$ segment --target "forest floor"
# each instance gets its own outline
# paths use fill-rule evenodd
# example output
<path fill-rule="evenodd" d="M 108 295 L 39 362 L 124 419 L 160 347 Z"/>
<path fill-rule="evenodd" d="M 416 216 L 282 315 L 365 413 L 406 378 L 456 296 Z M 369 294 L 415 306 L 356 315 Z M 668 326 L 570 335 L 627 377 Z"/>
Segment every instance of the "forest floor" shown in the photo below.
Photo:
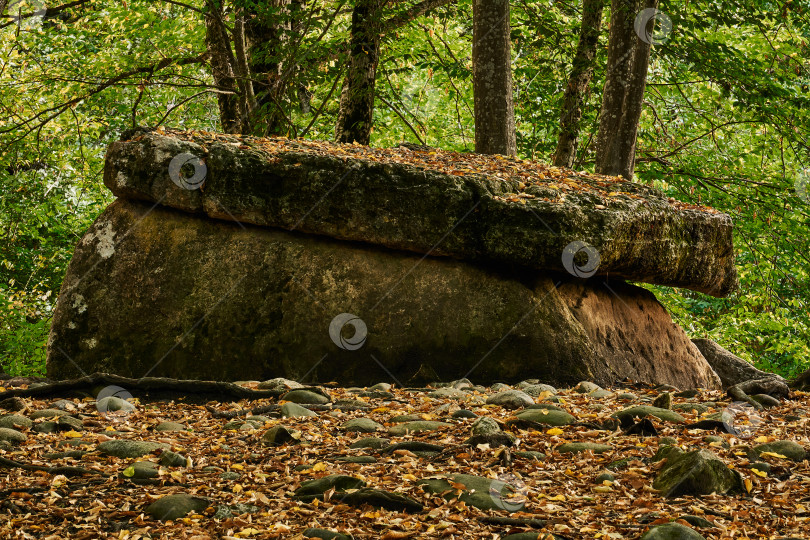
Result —
<path fill-rule="evenodd" d="M 552 403 L 575 418 L 556 427 L 527 420 L 516 391 L 503 405 L 487 404 L 487 399 L 506 388 L 470 387 L 463 383 L 441 389 L 402 389 L 379 385 L 374 390 L 325 387 L 289 394 L 297 401 L 328 401 L 310 407 L 315 416 L 284 417 L 307 412 L 280 399 L 233 402 L 186 403 L 183 399 L 149 402 L 135 399 L 132 412 L 100 410 L 94 398 L 53 399 L 13 398 L 0 402 L 0 441 L 0 485 L 0 538 L 141 539 L 308 538 L 314 527 L 360 538 L 502 538 L 519 533 L 534 533 L 513 538 L 611 538 L 640 538 L 651 526 L 679 519 L 707 539 L 805 537 L 810 529 L 810 470 L 807 460 L 769 451 L 753 457 L 750 448 L 775 441 L 793 441 L 808 449 L 809 395 L 798 391 L 777 406 L 737 419 L 739 429 L 708 421 L 702 430 L 690 425 L 724 410 L 730 402 L 720 391 L 703 391 L 674 397 L 671 406 L 687 423 L 650 417 L 627 434 L 610 415 L 634 405 L 648 405 L 667 390 L 638 385 L 582 394 L 572 389 L 553 392 L 523 385 L 535 403 Z M 651 459 L 667 443 L 689 449 L 708 449 L 741 475 L 744 487 L 735 494 L 667 497 L 651 486 L 666 460 Z M 397 495 L 387 503 L 406 500 L 423 505 L 423 509 L 385 509 L 358 502 L 337 485 L 309 503 L 291 498 L 304 482 L 336 474 L 363 480 L 367 486 Z M 456 473 L 495 479 L 494 488 L 475 499 L 455 477 L 449 490 L 431 494 L 419 481 Z M 184 517 L 161 519 L 152 503 L 169 494 L 185 494 L 194 508 Z M 494 433 L 468 441 L 476 416 L 495 419 Z M 561 444 L 575 442 L 603 444 L 578 452 L 561 452 Z M 111 440 L 145 441 L 162 444 L 115 448 Z"/>

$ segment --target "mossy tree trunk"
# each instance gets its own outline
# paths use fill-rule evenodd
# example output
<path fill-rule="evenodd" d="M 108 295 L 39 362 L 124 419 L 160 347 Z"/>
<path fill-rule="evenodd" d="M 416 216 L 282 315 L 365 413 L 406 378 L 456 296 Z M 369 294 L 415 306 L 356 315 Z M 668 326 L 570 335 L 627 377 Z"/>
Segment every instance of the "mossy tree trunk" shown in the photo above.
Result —
<path fill-rule="evenodd" d="M 589 91 L 589 85 L 593 74 L 595 57 L 602 23 L 602 14 L 605 0 L 584 0 L 582 23 L 580 31 L 578 46 L 573 61 L 568 83 L 564 95 L 560 121 L 560 132 L 558 138 L 558 143 L 553 158 L 553 164 L 557 166 L 572 167 L 575 162 L 583 112 L 583 107 Z"/>
<path fill-rule="evenodd" d="M 508 0 L 473 0 L 473 45 L 472 49 L 475 131 L 475 149 L 477 153 L 491 154 L 516 155 L 516 137 L 512 88 L 510 22 L 510 8 Z"/>
<path fill-rule="evenodd" d="M 222 132 L 238 134 L 242 132 L 242 119 L 239 109 L 239 92 L 234 67 L 236 62 L 231 46 L 230 40 L 224 20 L 224 6 L 222 0 L 207 0 L 204 18 L 206 30 L 206 47 L 209 55 L 211 68 L 214 82 L 220 91 L 217 95 L 221 126 Z"/>
<path fill-rule="evenodd" d="M 292 27 L 291 23 L 294 13 L 299 13 L 304 1 L 292 2 L 288 0 L 269 0 L 266 4 L 266 12 L 251 14 L 246 23 L 247 50 L 249 71 L 255 93 L 255 108 L 250 122 L 251 134 L 259 136 L 274 135 L 288 135 L 289 128 L 283 108 L 284 98 L 291 76 L 297 73 L 294 58 L 285 58 Z"/>
<path fill-rule="evenodd" d="M 641 113 L 651 48 L 651 44 L 639 37 L 635 31 L 634 24 L 637 14 L 646 8 L 656 9 L 659 0 L 612 0 L 607 70 L 596 145 L 596 173 L 619 175 L 632 180 L 634 169 L 636 140 L 639 120 Z"/>
<path fill-rule="evenodd" d="M 218 101 L 222 130 L 227 133 L 262 135 L 286 134 L 289 129 L 287 118 L 283 110 L 284 96 L 290 76 L 295 70 L 294 60 L 284 60 L 290 32 L 291 4 L 301 7 L 305 0 L 269 0 L 258 9 L 242 7 L 237 2 L 232 11 L 234 21 L 226 13 L 224 0 L 207 0 L 205 14 L 206 44 L 214 81 L 220 91 Z"/>
<path fill-rule="evenodd" d="M 341 93 L 340 105 L 335 134 L 335 141 L 348 143 L 355 142 L 365 145 L 369 144 L 372 129 L 377 66 L 379 61 L 382 26 L 382 9 L 386 2 L 382 0 L 357 0 L 352 15 L 351 38 L 351 54 L 347 75 Z"/>

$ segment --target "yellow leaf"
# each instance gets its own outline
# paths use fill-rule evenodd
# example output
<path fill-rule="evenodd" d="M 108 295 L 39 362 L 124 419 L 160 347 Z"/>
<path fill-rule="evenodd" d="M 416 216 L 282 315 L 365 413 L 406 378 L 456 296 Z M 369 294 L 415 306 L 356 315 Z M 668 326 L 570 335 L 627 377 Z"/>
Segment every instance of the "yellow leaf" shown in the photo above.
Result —
<path fill-rule="evenodd" d="M 759 443 L 767 443 L 768 441 L 768 437 L 763 435 L 764 436 L 760 436 L 754 439 L 754 442 Z"/>
<path fill-rule="evenodd" d="M 745 488 L 748 493 L 750 493 L 753 488 L 753 484 L 751 480 L 747 478 L 744 481 Z"/>
<path fill-rule="evenodd" d="M 611 487 L 604 485 L 597 485 L 592 488 L 594 492 L 603 493 L 608 493 L 612 492 L 612 491 Z"/>
<path fill-rule="evenodd" d="M 234 534 L 235 537 L 240 538 L 246 538 L 250 536 L 253 536 L 260 533 L 260 531 L 254 528 L 249 527 L 242 530 Z"/>
<path fill-rule="evenodd" d="M 71 430 L 66 432 L 65 431 L 64 436 L 67 438 L 80 438 L 81 436 L 82 435 L 74 430 Z"/>
<path fill-rule="evenodd" d="M 410 481 L 416 481 L 418 480 L 416 476 L 412 474 L 407 474 L 403 475 L 403 478 Z"/>
<path fill-rule="evenodd" d="M 311 471 L 315 472 L 319 472 L 324 471 L 327 469 L 327 465 L 323 462 L 319 462 L 314 465 L 311 469 Z"/>
<path fill-rule="evenodd" d="M 135 467 L 131 466 L 125 469 L 122 473 L 125 477 L 130 477 L 134 476 L 135 472 L 134 468 Z"/>
<path fill-rule="evenodd" d="M 761 477 L 767 477 L 767 473 L 764 471 L 763 471 L 756 469 L 751 469 L 751 472 Z"/>
<path fill-rule="evenodd" d="M 553 427 L 555 428 L 548 429 L 546 433 L 553 436 L 560 435 L 563 433 L 563 430 L 557 427 Z"/>
<path fill-rule="evenodd" d="M 232 486 L 232 492 L 237 493 L 239 493 L 243 491 L 243 486 L 242 488 L 241 484 L 236 484 Z"/>
<path fill-rule="evenodd" d="M 231 465 L 231 468 L 237 470 L 242 470 L 244 469 L 243 465 L 239 464 L 235 464 Z"/>
<path fill-rule="evenodd" d="M 762 452 L 761 451 L 760 456 L 765 456 L 777 458 L 782 459 L 787 459 L 787 456 L 773 452 L 769 452 L 765 451 L 767 452 Z"/>

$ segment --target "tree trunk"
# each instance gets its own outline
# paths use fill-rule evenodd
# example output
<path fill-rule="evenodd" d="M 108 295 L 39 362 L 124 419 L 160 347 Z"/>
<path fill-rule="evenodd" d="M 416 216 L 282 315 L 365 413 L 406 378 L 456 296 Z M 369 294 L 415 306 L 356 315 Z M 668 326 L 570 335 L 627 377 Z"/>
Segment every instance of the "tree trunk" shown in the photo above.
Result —
<path fill-rule="evenodd" d="M 222 1 L 218 0 L 209 0 L 206 4 L 207 9 L 205 14 L 206 40 L 206 46 L 212 70 L 214 82 L 220 92 L 217 96 L 222 132 L 237 134 L 242 132 L 242 119 L 239 108 L 239 91 L 234 72 L 235 59 L 231 46 L 231 42 L 224 25 Z"/>
<path fill-rule="evenodd" d="M 475 129 L 475 150 L 479 153 L 491 154 L 516 155 L 516 137 L 512 88 L 510 22 L 509 0 L 473 0 L 473 46 L 472 51 Z"/>
<path fill-rule="evenodd" d="M 583 113 L 583 106 L 586 99 L 591 78 L 593 74 L 595 57 L 601 28 L 604 0 L 584 0 L 582 22 L 577 50 L 575 54 L 569 79 L 564 95 L 560 121 L 560 130 L 557 147 L 553 157 L 553 164 L 557 166 L 572 167 L 576 158 L 578 139 L 581 129 L 581 121 Z"/>
<path fill-rule="evenodd" d="M 259 136 L 288 134 L 287 118 L 282 109 L 289 79 L 296 74 L 294 60 L 284 61 L 283 56 L 291 34 L 290 9 L 291 0 L 267 0 L 266 5 L 270 8 L 271 14 L 253 13 L 248 20 L 246 27 L 248 46 L 249 69 L 253 82 L 256 108 L 251 119 L 251 134 Z"/>
<path fill-rule="evenodd" d="M 611 24 L 608 51 L 608 63 L 596 145 L 596 172 L 611 175 L 620 175 L 632 180 L 634 170 L 636 138 L 642 106 L 651 46 L 637 35 L 634 28 L 635 16 L 644 8 L 656 8 L 659 0 L 612 0 Z"/>
<path fill-rule="evenodd" d="M 351 41 L 351 56 L 347 75 L 341 92 L 340 107 L 336 127 L 335 138 L 337 142 L 349 143 L 355 142 L 368 146 L 373 125 L 373 115 L 377 66 L 379 61 L 382 20 L 382 10 L 385 0 L 357 0 L 352 14 Z"/>

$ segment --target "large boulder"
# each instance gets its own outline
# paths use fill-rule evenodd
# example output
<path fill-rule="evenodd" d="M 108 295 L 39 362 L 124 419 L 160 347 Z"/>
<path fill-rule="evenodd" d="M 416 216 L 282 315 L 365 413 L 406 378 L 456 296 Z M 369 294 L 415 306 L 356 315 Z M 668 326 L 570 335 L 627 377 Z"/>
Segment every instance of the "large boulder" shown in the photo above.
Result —
<path fill-rule="evenodd" d="M 771 377 L 782 379 L 780 376 L 759 370 L 750 363 L 728 351 L 711 339 L 698 338 L 692 340 L 703 356 L 720 378 L 722 385 L 724 389 L 749 380 Z"/>
<path fill-rule="evenodd" d="M 572 260 L 578 250 L 588 257 L 582 273 L 688 288 L 722 297 L 737 287 L 730 217 L 710 209 L 686 205 L 663 196 L 660 191 L 615 177 L 583 174 L 534 162 L 446 152 L 412 152 L 406 149 L 381 150 L 355 145 L 332 145 L 320 142 L 254 138 L 197 132 L 138 130 L 128 132 L 108 149 L 103 182 L 119 197 L 143 200 L 210 217 L 310 233 L 429 254 L 491 262 L 510 269 L 514 265 L 561 272 L 572 269 L 561 256 L 573 242 L 583 242 L 568 250 Z M 182 164 L 195 169 L 189 180 L 178 172 Z"/>
<path fill-rule="evenodd" d="M 720 381 L 684 333 L 649 291 L 619 281 L 587 280 L 536 270 L 500 269 L 450 258 L 435 258 L 308 235 L 208 219 L 147 203 L 118 200 L 102 213 L 77 246 L 62 287 L 48 344 L 48 376 L 60 378 L 101 371 L 134 377 L 151 376 L 237 380 L 282 377 L 366 385 L 394 377 L 405 382 L 425 364 L 447 381 L 468 375 L 481 382 L 520 381 L 530 375 L 566 387 L 586 378 L 605 385 L 624 377 L 683 388 L 716 386 Z M 345 324 L 344 333 L 328 332 L 340 314 L 355 314 L 359 319 Z M 362 332 L 357 339 L 350 333 L 353 325 Z"/>

